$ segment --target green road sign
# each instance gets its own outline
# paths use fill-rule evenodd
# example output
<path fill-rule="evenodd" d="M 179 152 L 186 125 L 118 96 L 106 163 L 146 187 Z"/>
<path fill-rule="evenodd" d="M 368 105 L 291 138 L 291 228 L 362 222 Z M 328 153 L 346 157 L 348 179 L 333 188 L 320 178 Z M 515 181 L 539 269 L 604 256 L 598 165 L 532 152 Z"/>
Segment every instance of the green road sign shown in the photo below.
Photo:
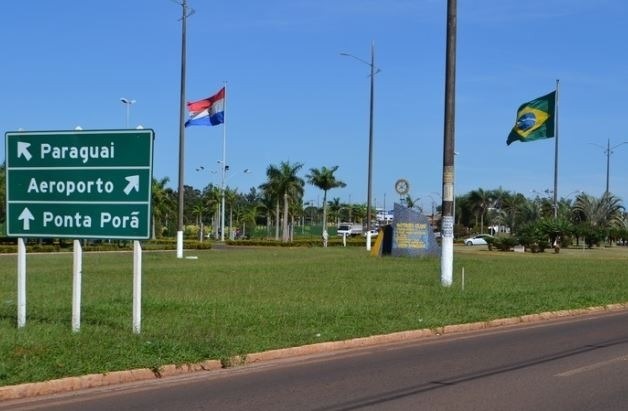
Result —
<path fill-rule="evenodd" d="M 150 238 L 152 165 L 154 130 L 110 130 L 82 131 L 17 132 L 5 133 L 6 173 L 6 230 L 8 236 L 25 237 L 56 237 L 124 239 L 145 239 Z"/>

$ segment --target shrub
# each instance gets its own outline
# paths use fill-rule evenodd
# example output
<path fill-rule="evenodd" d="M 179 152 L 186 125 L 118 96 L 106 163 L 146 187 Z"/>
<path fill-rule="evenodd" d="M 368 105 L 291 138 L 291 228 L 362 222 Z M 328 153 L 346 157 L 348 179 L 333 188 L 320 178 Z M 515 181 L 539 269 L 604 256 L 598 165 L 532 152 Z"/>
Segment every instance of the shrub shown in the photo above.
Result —
<path fill-rule="evenodd" d="M 501 237 L 497 237 L 490 240 L 490 243 L 500 251 L 509 251 L 515 246 L 519 243 L 518 239 L 514 237 L 506 236 Z"/>
<path fill-rule="evenodd" d="M 547 237 L 540 229 L 538 224 L 529 224 L 520 229 L 517 238 L 519 244 L 523 245 L 527 249 L 534 253 L 539 252 L 544 252 L 545 248 L 549 246 L 548 242 Z"/>

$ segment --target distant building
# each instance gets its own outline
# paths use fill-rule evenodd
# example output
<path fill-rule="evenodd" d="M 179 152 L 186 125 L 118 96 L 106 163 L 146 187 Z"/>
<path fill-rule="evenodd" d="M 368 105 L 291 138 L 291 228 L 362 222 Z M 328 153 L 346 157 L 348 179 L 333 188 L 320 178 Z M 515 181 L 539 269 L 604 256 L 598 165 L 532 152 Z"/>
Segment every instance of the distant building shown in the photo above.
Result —
<path fill-rule="evenodd" d="M 376 211 L 376 218 L 378 225 L 386 225 L 392 223 L 393 219 L 393 210 L 389 210 L 387 211 L 381 208 L 377 208 Z"/>

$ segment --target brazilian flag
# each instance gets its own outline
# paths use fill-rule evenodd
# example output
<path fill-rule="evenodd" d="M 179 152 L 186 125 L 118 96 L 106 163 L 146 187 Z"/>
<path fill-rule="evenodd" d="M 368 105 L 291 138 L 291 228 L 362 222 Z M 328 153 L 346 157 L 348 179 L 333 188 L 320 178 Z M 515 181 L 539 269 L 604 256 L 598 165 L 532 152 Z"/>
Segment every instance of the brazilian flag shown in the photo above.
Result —
<path fill-rule="evenodd" d="M 525 142 L 554 137 L 555 122 L 555 106 L 556 90 L 546 95 L 525 103 L 518 108 L 516 122 L 507 139 L 507 146 L 517 140 Z"/>

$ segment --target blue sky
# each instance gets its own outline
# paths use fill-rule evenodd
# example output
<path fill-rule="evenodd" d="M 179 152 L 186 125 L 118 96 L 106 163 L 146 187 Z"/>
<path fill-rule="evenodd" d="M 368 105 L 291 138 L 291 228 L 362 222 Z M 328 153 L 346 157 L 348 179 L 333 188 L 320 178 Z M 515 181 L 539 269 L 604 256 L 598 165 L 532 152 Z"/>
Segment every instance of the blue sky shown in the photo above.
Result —
<path fill-rule="evenodd" d="M 188 0 L 195 13 L 188 19 L 187 100 L 201 99 L 215 93 L 227 80 L 227 185 L 245 191 L 264 182 L 266 166 L 286 161 L 304 163 L 302 177 L 312 168 L 339 166 L 336 176 L 348 185 L 329 194 L 344 201 L 366 203 L 368 130 L 369 66 L 338 54 L 345 51 L 368 61 L 372 40 L 376 46 L 375 111 L 373 195 L 377 207 L 393 208 L 395 180 L 403 177 L 410 182 L 411 195 L 427 207 L 440 201 L 442 174 L 446 0 L 234 0 L 224 1 Z M 559 111 L 559 196 L 574 196 L 576 189 L 599 197 L 606 186 L 606 140 L 613 146 L 628 140 L 624 125 L 628 104 L 628 63 L 625 52 L 628 35 L 628 3 L 623 0 L 458 0 L 455 191 L 460 195 L 479 187 L 487 189 L 501 188 L 529 195 L 553 188 L 554 139 L 505 146 L 519 104 L 552 91 L 560 78 Z M 156 130 L 154 177 L 170 177 L 170 186 L 177 187 L 181 32 L 181 7 L 171 0 L 24 0 L 0 2 L 0 31 L 2 108 L 0 122 L 3 131 L 27 130 L 116 129 L 126 126 L 126 109 L 119 98 L 136 99 L 130 110 L 130 123 Z M 191 127 L 186 130 L 185 183 L 200 188 L 219 181 L 216 162 L 222 158 L 223 128 L 219 127 Z M 617 147 L 611 156 L 610 189 L 622 199 L 628 200 L 628 144 Z M 305 201 L 321 202 L 323 196 L 313 186 L 306 186 Z"/>

